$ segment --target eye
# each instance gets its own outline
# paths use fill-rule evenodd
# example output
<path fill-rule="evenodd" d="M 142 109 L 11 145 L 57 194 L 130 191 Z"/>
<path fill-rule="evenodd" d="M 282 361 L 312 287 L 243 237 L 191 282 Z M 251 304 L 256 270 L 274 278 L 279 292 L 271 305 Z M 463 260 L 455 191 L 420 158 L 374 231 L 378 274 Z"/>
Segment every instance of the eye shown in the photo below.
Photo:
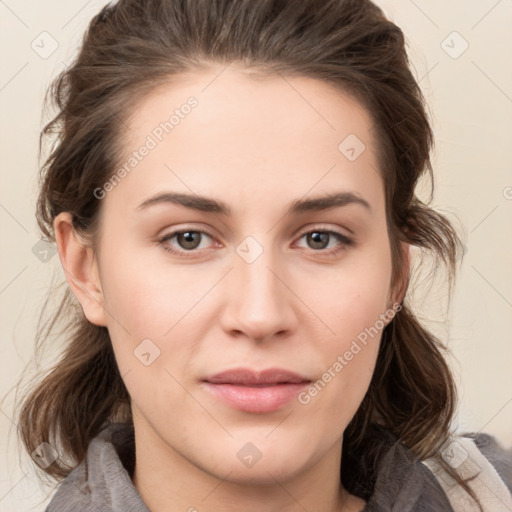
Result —
<path fill-rule="evenodd" d="M 335 231 L 330 230 L 314 229 L 301 235 L 300 239 L 306 238 L 306 242 L 310 248 L 314 249 L 315 252 L 323 252 L 330 255 L 336 254 L 344 249 L 348 246 L 354 245 L 354 241 L 343 234 Z M 334 247 L 329 247 L 330 242 L 335 242 Z"/>
<path fill-rule="evenodd" d="M 159 240 L 159 242 L 165 250 L 172 253 L 181 254 L 192 252 L 203 247 L 199 247 L 204 236 L 212 238 L 207 232 L 200 230 L 184 229 L 186 230 L 175 231 L 167 234 Z M 174 238 L 179 247 L 173 246 L 170 243 Z"/>

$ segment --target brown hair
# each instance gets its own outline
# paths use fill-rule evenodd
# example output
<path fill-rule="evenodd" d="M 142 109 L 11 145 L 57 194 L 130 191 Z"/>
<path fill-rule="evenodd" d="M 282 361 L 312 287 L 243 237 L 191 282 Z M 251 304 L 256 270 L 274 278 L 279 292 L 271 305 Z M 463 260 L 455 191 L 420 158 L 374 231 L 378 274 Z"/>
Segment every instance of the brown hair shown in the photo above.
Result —
<path fill-rule="evenodd" d="M 416 185 L 423 174 L 433 179 L 430 153 L 434 141 L 421 90 L 410 69 L 402 31 L 369 0 L 123 0 L 105 7 L 90 23 L 77 59 L 55 79 L 49 93 L 59 110 L 55 118 L 44 127 L 40 140 L 57 136 L 41 171 L 41 186 L 37 212 L 38 223 L 44 235 L 53 242 L 52 220 L 61 212 L 71 212 L 75 229 L 93 239 L 100 203 L 93 192 L 112 175 L 121 158 L 123 125 L 136 103 L 157 86 L 186 71 L 191 71 L 211 62 L 242 62 L 258 71 L 273 74 L 304 76 L 326 81 L 358 100 L 373 117 L 386 197 L 387 220 L 392 254 L 394 285 L 402 280 L 404 264 L 400 241 L 420 247 L 446 264 L 451 284 L 455 274 L 460 240 L 449 220 L 425 204 L 415 194 Z M 384 331 L 374 375 L 366 396 L 346 430 L 343 444 L 342 481 L 349 491 L 367 499 L 372 487 L 364 481 L 375 470 L 379 450 L 371 429 L 378 425 L 395 434 L 418 458 L 439 457 L 439 449 L 448 438 L 455 405 L 455 386 L 440 342 L 420 324 L 406 302 Z M 59 321 L 65 320 L 64 331 L 68 342 L 62 357 L 23 402 L 19 417 L 21 439 L 30 454 L 42 441 L 57 447 L 70 460 L 67 465 L 62 456 L 44 470 L 50 476 L 61 480 L 85 457 L 89 443 L 109 420 L 131 422 L 130 398 L 118 370 L 107 330 L 89 323 L 68 289 L 59 308 L 46 325 L 40 324 L 36 346 L 38 351 Z"/>

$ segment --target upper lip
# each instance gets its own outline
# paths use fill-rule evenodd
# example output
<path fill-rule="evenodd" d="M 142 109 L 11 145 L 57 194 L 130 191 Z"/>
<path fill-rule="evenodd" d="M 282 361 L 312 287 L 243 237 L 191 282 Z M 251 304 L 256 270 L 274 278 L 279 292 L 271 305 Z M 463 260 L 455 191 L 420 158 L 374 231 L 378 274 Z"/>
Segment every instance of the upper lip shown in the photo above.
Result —
<path fill-rule="evenodd" d="M 311 382 L 307 378 L 289 370 L 277 368 L 272 368 L 258 371 L 244 368 L 237 368 L 215 374 L 204 379 L 206 382 L 218 384 L 259 385 L 272 385 L 286 383 L 300 383 Z"/>

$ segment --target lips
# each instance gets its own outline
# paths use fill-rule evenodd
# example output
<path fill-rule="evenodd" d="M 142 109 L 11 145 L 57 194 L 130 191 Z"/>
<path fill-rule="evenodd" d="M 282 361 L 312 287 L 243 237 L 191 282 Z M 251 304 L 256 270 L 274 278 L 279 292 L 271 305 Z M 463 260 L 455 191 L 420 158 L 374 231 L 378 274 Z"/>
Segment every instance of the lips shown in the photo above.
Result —
<path fill-rule="evenodd" d="M 306 386 L 311 382 L 308 378 L 284 369 L 269 369 L 261 371 L 257 371 L 241 368 L 226 371 L 210 376 L 203 380 L 205 389 L 216 398 L 221 400 L 224 404 L 245 412 L 258 413 L 266 413 L 275 411 L 283 407 L 288 403 Z"/>
<path fill-rule="evenodd" d="M 235 384 L 243 386 L 267 386 L 279 384 L 294 384 L 310 382 L 308 379 L 288 370 L 280 369 L 269 369 L 258 372 L 247 369 L 235 369 L 219 373 L 205 379 L 208 382 L 215 384 Z"/>

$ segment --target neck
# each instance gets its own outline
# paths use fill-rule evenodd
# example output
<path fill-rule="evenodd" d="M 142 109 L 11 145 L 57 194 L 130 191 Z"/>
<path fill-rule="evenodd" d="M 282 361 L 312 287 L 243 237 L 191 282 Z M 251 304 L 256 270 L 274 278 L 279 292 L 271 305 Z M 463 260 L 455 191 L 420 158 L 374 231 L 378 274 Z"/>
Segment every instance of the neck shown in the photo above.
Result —
<path fill-rule="evenodd" d="M 322 512 L 360 512 L 364 507 L 364 501 L 351 495 L 342 487 L 340 479 L 341 440 L 334 445 L 328 454 L 315 463 L 293 475 L 286 473 L 285 478 L 265 471 L 265 476 L 257 481 L 234 477 L 228 472 L 220 477 L 209 472 L 188 460 L 162 440 L 158 435 L 145 429 L 137 435 L 137 427 L 135 431 L 136 461 L 133 482 L 143 500 L 152 512 L 166 512 L 170 510 L 181 510 L 191 512 L 212 512 L 220 510 L 224 512 L 302 512 L 306 510 L 314 510 Z"/>

